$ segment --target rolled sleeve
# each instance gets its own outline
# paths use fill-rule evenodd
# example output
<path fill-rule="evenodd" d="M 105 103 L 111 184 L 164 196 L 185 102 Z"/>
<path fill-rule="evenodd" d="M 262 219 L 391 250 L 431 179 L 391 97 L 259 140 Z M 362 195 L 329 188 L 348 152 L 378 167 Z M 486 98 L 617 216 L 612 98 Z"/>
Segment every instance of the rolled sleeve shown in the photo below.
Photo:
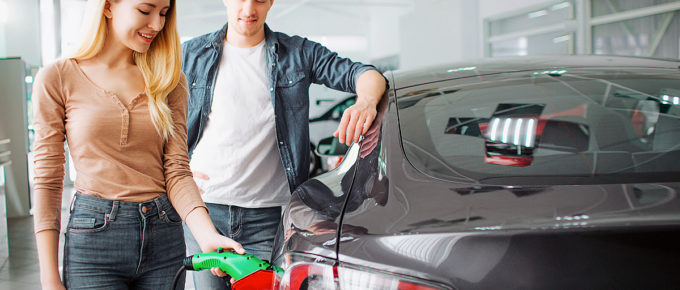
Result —
<path fill-rule="evenodd" d="M 325 85 L 330 88 L 347 92 L 356 93 L 356 84 L 359 77 L 365 72 L 369 70 L 373 70 L 378 71 L 376 67 L 358 62 L 354 62 L 350 59 L 341 57 L 335 52 L 316 42 L 305 40 L 303 45 L 304 49 L 311 61 L 310 65 L 311 69 L 312 82 Z"/>

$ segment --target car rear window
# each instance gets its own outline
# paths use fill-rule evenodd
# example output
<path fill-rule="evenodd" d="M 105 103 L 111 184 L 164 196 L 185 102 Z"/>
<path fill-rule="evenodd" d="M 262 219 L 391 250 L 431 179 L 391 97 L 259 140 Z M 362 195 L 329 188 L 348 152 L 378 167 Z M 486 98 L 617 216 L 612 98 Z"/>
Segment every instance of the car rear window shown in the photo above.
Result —
<path fill-rule="evenodd" d="M 680 73 L 676 70 L 650 69 L 573 69 L 524 72 L 474 77 L 432 84 L 422 88 L 399 93 L 398 106 L 403 148 L 407 158 L 417 169 L 434 177 L 494 184 L 521 183 L 535 184 L 616 183 L 654 181 L 678 181 L 680 169 Z"/>

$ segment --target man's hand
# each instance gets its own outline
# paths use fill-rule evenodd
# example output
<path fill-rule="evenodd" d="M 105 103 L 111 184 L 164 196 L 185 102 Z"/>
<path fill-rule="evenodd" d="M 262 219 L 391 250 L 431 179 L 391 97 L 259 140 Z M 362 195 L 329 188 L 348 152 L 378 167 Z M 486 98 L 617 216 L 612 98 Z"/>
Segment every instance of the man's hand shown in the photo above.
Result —
<path fill-rule="evenodd" d="M 360 136 L 366 133 L 377 115 L 376 104 L 365 101 L 358 100 L 355 104 L 345 110 L 340 123 L 337 129 L 332 135 L 339 138 L 340 143 L 344 143 L 349 146 L 354 142 L 358 142 Z"/>
<path fill-rule="evenodd" d="M 192 174 L 195 179 L 209 180 L 210 179 L 209 176 L 201 172 L 196 171 L 192 171 Z M 198 187 L 200 194 L 204 194 L 204 190 L 202 188 Z"/>
<path fill-rule="evenodd" d="M 366 133 L 376 117 L 377 113 L 377 106 L 386 89 L 386 81 L 382 74 L 375 70 L 367 70 L 362 73 L 357 80 L 356 85 L 357 100 L 354 105 L 345 110 L 338 128 L 333 135 L 339 139 L 340 143 L 344 143 L 349 146 L 354 142 L 358 142 L 360 137 Z"/>

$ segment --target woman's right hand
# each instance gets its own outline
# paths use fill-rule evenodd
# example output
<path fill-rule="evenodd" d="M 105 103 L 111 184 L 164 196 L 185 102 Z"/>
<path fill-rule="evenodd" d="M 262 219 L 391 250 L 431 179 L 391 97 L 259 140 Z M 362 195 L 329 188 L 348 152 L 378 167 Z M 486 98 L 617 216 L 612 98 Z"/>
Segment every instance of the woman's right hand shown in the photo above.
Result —
<path fill-rule="evenodd" d="M 216 234 L 211 238 L 206 239 L 203 243 L 201 241 L 197 241 L 203 253 L 211 252 L 215 252 L 219 249 L 228 250 L 232 250 L 238 254 L 246 254 L 245 250 L 241 244 L 227 237 L 223 236 L 218 233 L 214 233 Z M 218 268 L 211 268 L 211 273 L 216 276 L 221 277 L 225 277 L 227 274 L 222 271 Z M 234 280 L 232 279 L 231 283 L 234 283 Z"/>
<path fill-rule="evenodd" d="M 233 240 L 218 233 L 213 224 L 208 214 L 207 209 L 202 207 L 195 209 L 188 214 L 185 220 L 186 225 L 188 226 L 199 245 L 202 252 L 215 252 L 218 248 L 222 248 L 224 250 L 232 250 L 239 254 L 245 254 L 245 250 L 240 243 Z M 226 276 L 223 272 L 217 268 L 210 269 L 214 275 L 221 276 Z"/>

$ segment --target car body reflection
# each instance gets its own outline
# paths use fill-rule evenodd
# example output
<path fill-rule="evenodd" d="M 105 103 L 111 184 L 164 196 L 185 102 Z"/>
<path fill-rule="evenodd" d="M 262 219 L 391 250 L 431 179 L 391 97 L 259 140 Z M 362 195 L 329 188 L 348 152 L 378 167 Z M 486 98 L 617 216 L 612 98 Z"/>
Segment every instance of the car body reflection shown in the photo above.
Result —
<path fill-rule="evenodd" d="M 285 212 L 272 259 L 274 264 L 287 268 L 282 283 L 288 289 L 559 289 L 587 288 L 602 289 L 668 289 L 680 284 L 680 198 L 680 104 L 673 103 L 680 89 L 680 62 L 622 57 L 566 57 L 558 59 L 544 57 L 513 60 L 485 60 L 477 63 L 435 67 L 421 70 L 389 73 L 391 89 L 382 101 L 378 120 L 372 128 L 377 129 L 378 146 L 365 155 L 358 143 L 350 147 L 338 167 L 305 183 L 295 191 Z"/>

